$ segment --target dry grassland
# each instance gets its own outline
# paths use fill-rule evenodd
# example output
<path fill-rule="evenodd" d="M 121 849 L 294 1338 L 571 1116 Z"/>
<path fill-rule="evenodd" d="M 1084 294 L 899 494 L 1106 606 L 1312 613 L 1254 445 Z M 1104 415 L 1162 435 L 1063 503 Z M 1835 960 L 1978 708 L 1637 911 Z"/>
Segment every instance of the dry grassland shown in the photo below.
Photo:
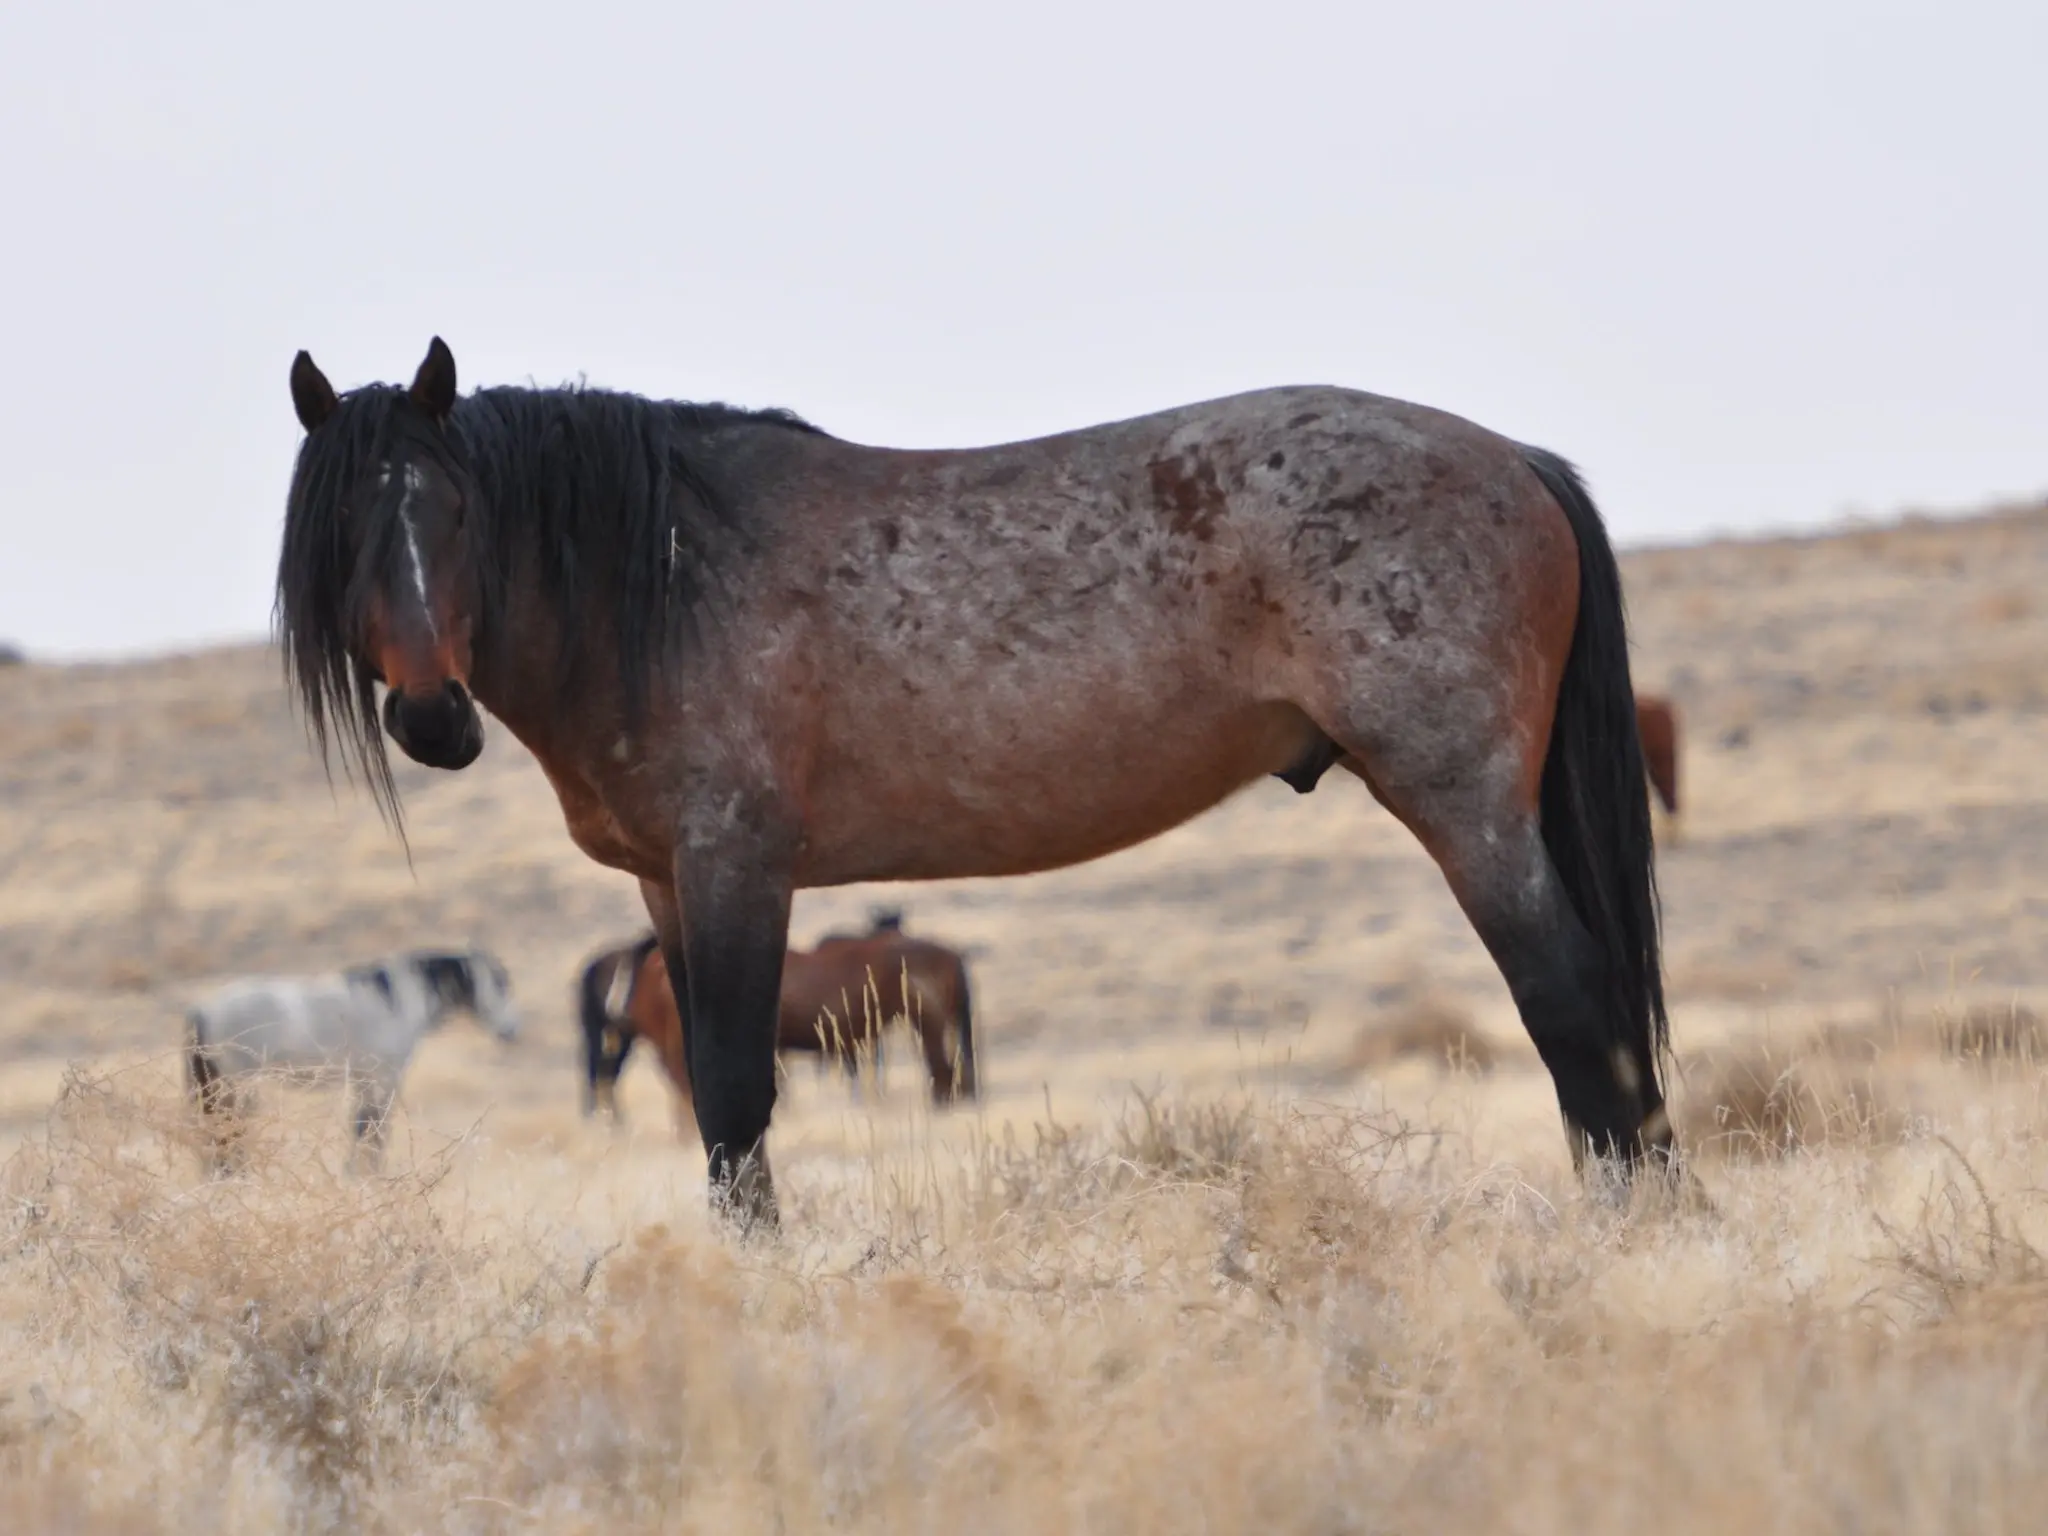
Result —
<path fill-rule="evenodd" d="M 1589 1200 L 1572 1181 L 1549 1087 L 1493 973 L 1423 854 L 1347 779 L 1304 799 L 1265 783 L 1170 837 L 1095 865 L 1026 880 L 803 895 L 799 942 L 885 898 L 973 955 L 985 1101 L 935 1117 L 904 1045 L 860 1097 L 796 1067 L 774 1131 L 787 1232 L 773 1243 L 723 1243 L 706 1225 L 698 1155 L 677 1145 L 652 1063 L 628 1071 L 624 1132 L 578 1118 L 570 986 L 578 960 L 641 922 L 632 885 L 576 855 L 536 768 L 501 731 L 464 775 L 405 769 L 412 864 L 358 795 L 328 792 L 259 648 L 112 668 L 0 668 L 0 1526 L 10 1531 L 1881 1532 L 2039 1530 L 2048 1499 L 2048 1087 L 2039 1014 L 2048 1003 L 2048 514 L 2027 508 L 1970 522 L 1635 555 L 1626 562 L 1644 684 L 1682 707 L 1688 813 L 1662 852 L 1681 1123 L 1714 1211 Z M 347 1178 L 333 1096 L 268 1093 L 243 1177 L 204 1181 L 173 1052 L 183 999 L 229 973 L 333 965 L 395 946 L 476 939 L 507 959 L 528 1027 L 510 1049 L 455 1023 L 421 1050 L 383 1177 Z"/>

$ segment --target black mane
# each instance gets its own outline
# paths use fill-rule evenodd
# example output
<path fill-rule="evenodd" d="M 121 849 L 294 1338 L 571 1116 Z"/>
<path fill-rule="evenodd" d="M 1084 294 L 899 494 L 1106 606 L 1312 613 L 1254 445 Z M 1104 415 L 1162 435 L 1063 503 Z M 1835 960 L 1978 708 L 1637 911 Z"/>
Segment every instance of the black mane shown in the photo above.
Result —
<path fill-rule="evenodd" d="M 430 458 L 476 494 L 468 512 L 477 668 L 482 672 L 506 637 L 504 597 L 516 568 L 536 582 L 562 637 L 557 672 L 565 696 L 581 684 L 592 652 L 584 615 L 609 614 L 629 726 L 644 708 L 651 672 L 675 642 L 681 622 L 703 593 L 705 569 L 718 552 L 746 535 L 736 498 L 720 483 L 706 446 L 724 431 L 765 427 L 824 436 L 792 412 L 664 401 L 583 387 L 482 389 L 458 401 L 444 431 L 437 430 L 400 387 L 376 384 L 343 395 L 332 417 L 303 439 L 289 492 L 277 582 L 276 617 L 286 671 L 323 761 L 337 737 L 346 771 L 361 770 L 382 813 L 403 828 L 377 713 L 375 677 L 350 651 L 363 606 L 387 578 L 402 550 L 396 486 L 367 504 L 344 505 L 373 467 L 401 450 Z"/>
<path fill-rule="evenodd" d="M 394 1001 L 394 984 L 389 970 L 380 963 L 349 968 L 344 973 L 345 979 L 355 985 L 372 987 L 379 993 L 387 1007 Z"/>
<path fill-rule="evenodd" d="M 464 955 L 437 953 L 408 955 L 408 960 L 428 991 L 444 1008 L 477 1011 L 477 987 L 471 959 Z"/>

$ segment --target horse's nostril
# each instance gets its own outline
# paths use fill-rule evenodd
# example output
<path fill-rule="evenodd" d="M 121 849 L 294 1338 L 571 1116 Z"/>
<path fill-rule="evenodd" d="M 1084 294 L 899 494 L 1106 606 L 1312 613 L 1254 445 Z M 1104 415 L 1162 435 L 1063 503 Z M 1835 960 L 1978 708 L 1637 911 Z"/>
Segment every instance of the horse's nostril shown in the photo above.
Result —
<path fill-rule="evenodd" d="M 449 734 L 452 721 L 450 716 L 438 700 L 427 706 L 413 705 L 401 709 L 401 715 L 406 723 L 408 734 L 416 740 L 424 742 L 437 742 Z"/>
<path fill-rule="evenodd" d="M 482 752 L 482 724 L 465 685 L 449 678 L 421 693 L 387 690 L 384 709 L 385 726 L 391 737 L 411 758 L 429 766 L 453 769 L 466 766 Z"/>

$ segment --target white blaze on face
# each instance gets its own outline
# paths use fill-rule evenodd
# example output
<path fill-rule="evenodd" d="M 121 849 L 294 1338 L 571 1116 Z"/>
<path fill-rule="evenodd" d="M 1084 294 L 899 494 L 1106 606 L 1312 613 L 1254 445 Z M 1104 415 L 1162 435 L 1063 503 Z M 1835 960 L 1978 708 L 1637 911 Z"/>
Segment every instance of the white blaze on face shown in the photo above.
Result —
<path fill-rule="evenodd" d="M 403 470 L 403 492 L 398 510 L 415 587 L 430 635 L 438 640 L 438 633 L 428 595 L 423 564 L 412 514 L 413 501 L 424 486 L 424 475 L 415 465 L 407 464 Z"/>
<path fill-rule="evenodd" d="M 402 472 L 403 492 L 397 512 L 405 540 L 407 554 L 415 588 L 430 636 L 438 641 L 438 632 L 428 595 L 423 563 L 412 513 L 414 499 L 424 487 L 424 476 L 416 466 L 407 463 Z M 388 463 L 380 467 L 377 483 L 380 492 L 390 483 L 391 471 Z"/>

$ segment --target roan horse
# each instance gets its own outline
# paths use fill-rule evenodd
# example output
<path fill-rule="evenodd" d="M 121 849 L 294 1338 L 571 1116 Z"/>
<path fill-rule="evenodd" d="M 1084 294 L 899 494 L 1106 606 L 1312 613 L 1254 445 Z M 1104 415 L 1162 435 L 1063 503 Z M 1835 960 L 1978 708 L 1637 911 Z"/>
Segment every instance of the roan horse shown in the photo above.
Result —
<path fill-rule="evenodd" d="M 504 1042 L 515 1038 L 519 1027 L 506 970 L 496 958 L 483 951 L 439 952 L 418 951 L 326 975 L 250 977 L 231 982 L 192 1007 L 186 1017 L 185 1056 L 187 1084 L 213 1132 L 215 1170 L 232 1164 L 245 1079 L 265 1070 L 302 1083 L 343 1077 L 350 1091 L 355 1139 L 350 1160 L 365 1152 L 373 1164 L 381 1158 L 384 1129 L 403 1076 L 420 1038 L 456 1011 L 468 1011 Z"/>
<path fill-rule="evenodd" d="M 1333 764 L 1357 774 L 1430 852 L 1503 976 L 1555 1084 L 1573 1153 L 1665 1162 L 1672 1146 L 1660 1081 L 1666 1038 L 1648 794 L 1635 718 L 1619 572 L 1598 512 L 1567 462 L 1436 410 L 1332 387 L 1274 388 L 1036 440 L 974 450 L 902 451 L 842 442 L 792 417 L 583 389 L 486 388 L 459 399 L 453 354 L 435 337 L 410 386 L 370 385 L 340 396 L 304 352 L 290 370 L 302 441 L 287 501 L 277 589 L 281 644 L 316 744 L 336 735 L 394 823 L 399 809 L 377 721 L 415 762 L 459 770 L 481 752 L 484 704 L 541 762 L 583 851 L 637 877 L 678 994 L 715 1202 L 743 1225 L 777 1220 L 764 1139 L 776 1094 L 775 1026 L 793 890 L 859 882 L 1021 874 L 1094 859 L 1168 830 L 1266 773 L 1307 794 Z"/>
<path fill-rule="evenodd" d="M 935 1105 L 978 1093 L 970 987 L 964 957 L 946 946 L 905 935 L 898 926 L 879 924 L 868 934 L 828 935 L 811 951 L 789 950 L 782 975 L 776 1050 L 837 1060 L 850 1076 L 858 1073 L 859 1052 L 880 1055 L 884 1027 L 900 1017 L 919 1037 Z M 655 1048 L 685 1106 L 694 1113 L 694 1096 L 675 996 L 654 934 L 606 952 L 586 965 L 579 987 L 579 1009 L 585 1045 L 585 1115 L 601 1108 L 617 1119 L 616 1083 L 635 1041 L 644 1037 Z"/>

